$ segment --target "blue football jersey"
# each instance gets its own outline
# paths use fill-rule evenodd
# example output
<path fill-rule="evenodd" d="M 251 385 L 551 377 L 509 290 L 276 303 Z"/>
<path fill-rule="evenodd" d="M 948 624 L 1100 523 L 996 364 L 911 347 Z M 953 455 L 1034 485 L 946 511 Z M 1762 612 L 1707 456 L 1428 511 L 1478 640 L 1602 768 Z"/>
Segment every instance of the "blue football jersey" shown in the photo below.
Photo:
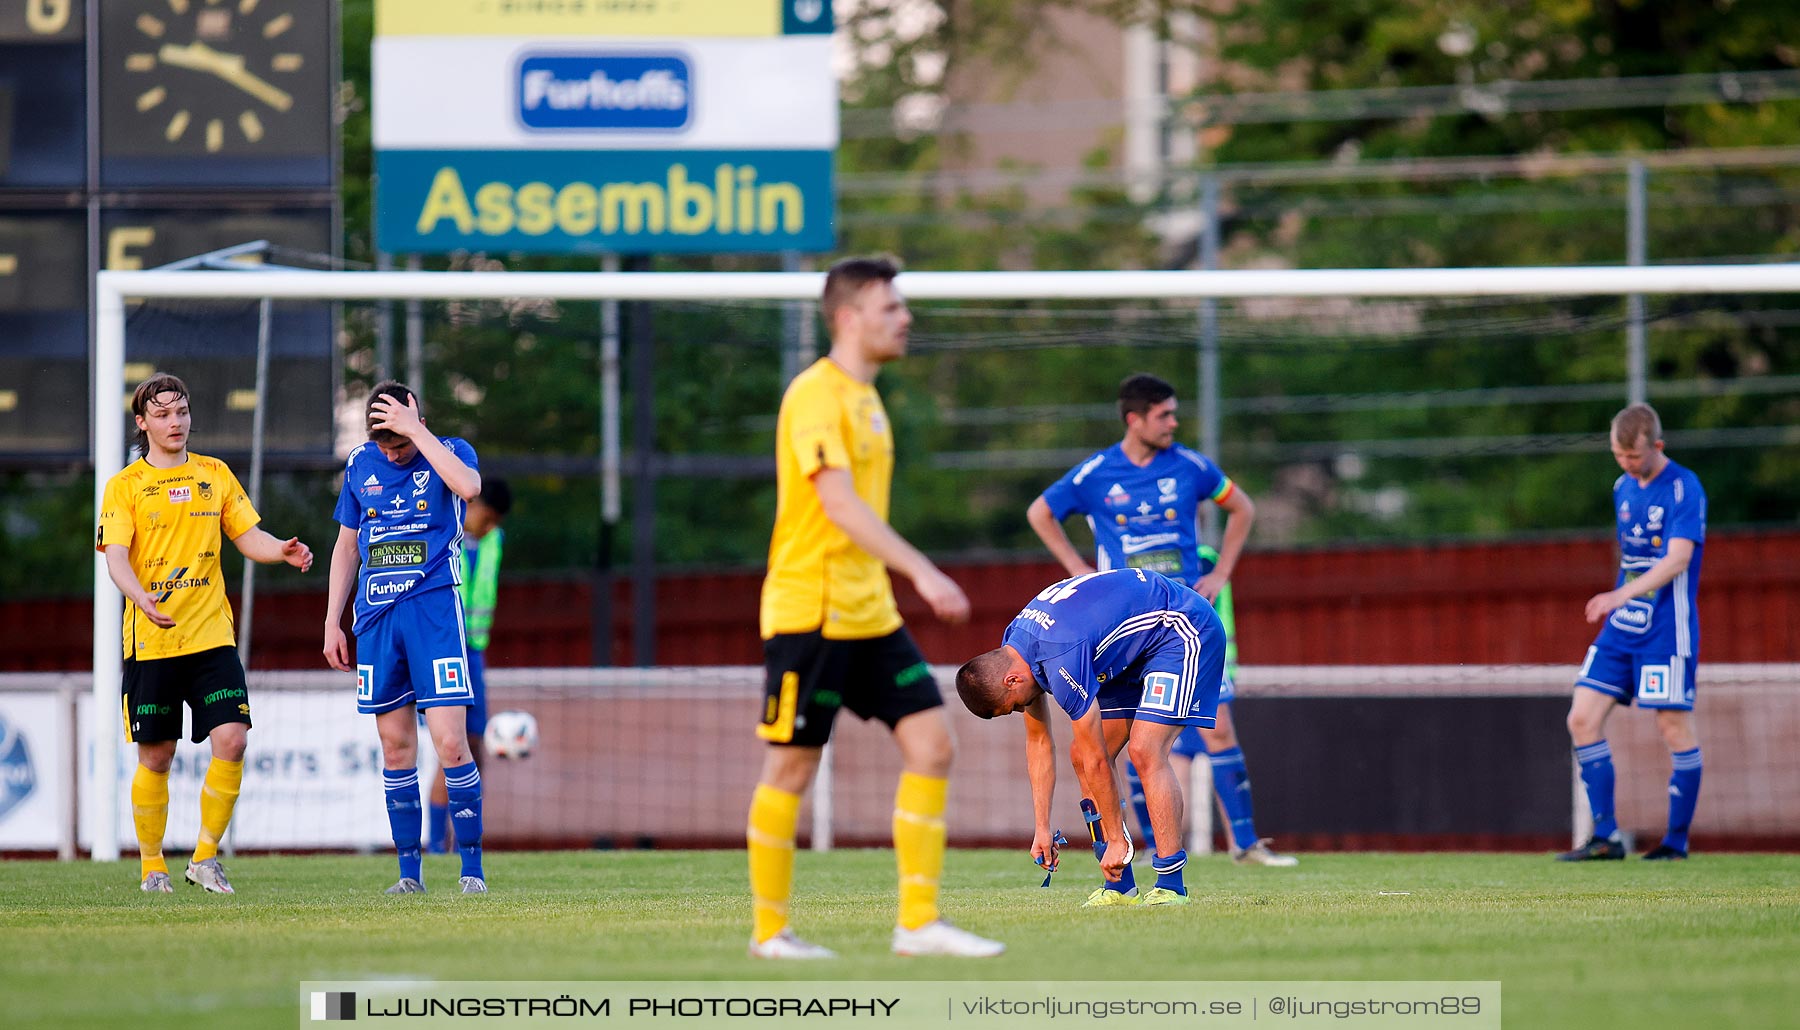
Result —
<path fill-rule="evenodd" d="M 361 566 L 355 598 L 353 631 L 359 633 L 399 602 L 439 589 L 461 585 L 464 501 L 449 488 L 421 453 L 405 466 L 392 464 L 373 443 L 364 443 L 350 453 L 335 514 L 337 522 L 358 532 Z M 461 438 L 445 437 L 440 441 L 473 470 L 480 468 L 474 449 Z"/>
<path fill-rule="evenodd" d="M 1223 630 L 1215 613 L 1201 596 L 1180 583 L 1152 571 L 1130 569 L 1093 573 L 1052 584 L 1033 599 L 1010 624 L 1002 639 L 1029 664 L 1038 683 L 1072 719 L 1079 719 L 1116 683 L 1134 696 L 1142 659 L 1173 639 L 1197 656 L 1203 646 L 1217 651 L 1217 661 L 1212 663 L 1210 687 L 1215 693 L 1223 663 Z"/>
<path fill-rule="evenodd" d="M 1633 652 L 1697 657 L 1699 641 L 1697 594 L 1702 565 L 1707 498 L 1696 474 L 1671 460 L 1646 487 L 1629 475 L 1621 475 L 1614 484 L 1613 501 L 1620 552 L 1620 569 L 1615 589 L 1642 574 L 1668 553 L 1668 540 L 1677 537 L 1694 541 L 1693 555 L 1687 568 L 1651 595 L 1634 597 L 1606 618 L 1595 645 Z"/>
<path fill-rule="evenodd" d="M 1099 548 L 1095 564 L 1098 569 L 1143 568 L 1159 572 L 1192 586 L 1203 576 L 1198 556 L 1197 508 L 1205 501 L 1221 502 L 1235 489 L 1231 480 L 1205 456 L 1178 443 L 1160 452 L 1143 468 L 1132 463 L 1117 443 L 1077 465 L 1042 493 L 1058 521 L 1074 513 L 1085 515 Z"/>

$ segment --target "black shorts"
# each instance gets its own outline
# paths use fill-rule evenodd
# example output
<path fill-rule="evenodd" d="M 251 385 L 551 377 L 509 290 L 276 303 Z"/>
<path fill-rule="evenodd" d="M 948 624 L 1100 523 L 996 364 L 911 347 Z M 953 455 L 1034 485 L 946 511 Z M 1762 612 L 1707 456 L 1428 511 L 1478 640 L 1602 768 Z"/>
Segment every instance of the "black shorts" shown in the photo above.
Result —
<path fill-rule="evenodd" d="M 764 642 L 766 678 L 764 707 L 757 735 L 774 744 L 821 748 L 829 739 L 835 716 L 841 706 L 864 719 L 878 719 L 891 729 L 908 715 L 942 706 L 942 699 L 929 667 L 904 627 L 882 637 L 856 640 L 825 639 L 820 632 L 778 635 Z"/>
<path fill-rule="evenodd" d="M 182 704 L 192 709 L 192 742 L 204 741 L 212 729 L 227 723 L 251 724 L 245 674 L 235 647 L 227 645 L 192 654 L 150 660 L 125 659 L 123 678 L 124 718 L 127 742 L 150 743 L 180 740 L 183 719 Z"/>

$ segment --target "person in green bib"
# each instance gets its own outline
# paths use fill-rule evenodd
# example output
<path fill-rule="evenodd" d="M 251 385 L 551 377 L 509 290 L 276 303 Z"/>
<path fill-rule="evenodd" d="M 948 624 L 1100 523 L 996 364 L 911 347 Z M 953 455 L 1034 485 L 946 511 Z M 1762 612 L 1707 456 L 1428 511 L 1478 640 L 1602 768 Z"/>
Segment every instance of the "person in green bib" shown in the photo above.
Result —
<path fill-rule="evenodd" d="M 468 671 L 474 698 L 466 710 L 466 728 L 469 746 L 479 768 L 484 758 L 483 737 L 487 721 L 484 667 L 497 598 L 498 577 L 505 539 L 501 525 L 511 508 L 512 498 L 507 482 L 497 477 L 484 479 L 479 496 L 468 504 L 463 524 L 462 554 L 464 567 L 458 589 L 463 609 Z M 447 786 L 441 774 L 433 778 L 429 810 L 427 851 L 436 854 L 448 853 L 450 816 Z"/>

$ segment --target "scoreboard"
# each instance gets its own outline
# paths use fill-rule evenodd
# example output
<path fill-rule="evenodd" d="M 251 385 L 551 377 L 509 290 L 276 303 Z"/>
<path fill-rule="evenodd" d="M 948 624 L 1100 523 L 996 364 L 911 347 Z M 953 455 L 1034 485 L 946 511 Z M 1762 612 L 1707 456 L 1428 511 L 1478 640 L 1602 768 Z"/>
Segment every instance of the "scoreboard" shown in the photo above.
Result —
<path fill-rule="evenodd" d="M 99 270 L 146 268 L 256 239 L 312 252 L 337 253 L 340 234 L 339 163 L 333 109 L 339 68 L 336 0 L 0 0 L 0 466 L 81 460 L 89 450 L 89 375 L 93 273 Z M 204 447 L 225 453 L 248 449 L 254 380 L 255 317 L 243 318 L 243 305 L 187 304 L 174 316 L 187 322 L 156 325 L 159 305 L 139 305 L 128 322 L 128 361 L 133 368 L 165 367 L 191 380 Z M 271 453 L 329 447 L 331 393 L 337 374 L 330 307 L 316 304 L 277 304 L 272 336 L 272 380 L 284 383 L 267 421 Z"/>

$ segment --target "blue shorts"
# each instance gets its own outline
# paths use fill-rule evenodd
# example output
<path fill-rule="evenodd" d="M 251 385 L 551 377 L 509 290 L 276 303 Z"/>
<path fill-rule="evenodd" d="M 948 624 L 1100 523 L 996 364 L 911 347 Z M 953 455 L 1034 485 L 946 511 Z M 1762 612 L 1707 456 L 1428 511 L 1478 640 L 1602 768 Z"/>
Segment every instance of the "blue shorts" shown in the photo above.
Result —
<path fill-rule="evenodd" d="M 472 704 L 476 694 L 465 649 L 461 603 L 455 589 L 441 589 L 410 597 L 394 605 L 357 636 L 358 711 L 367 714 L 381 714 L 410 704 L 420 708 Z"/>
<path fill-rule="evenodd" d="M 465 722 L 466 734 L 471 741 L 479 741 L 485 730 L 488 720 L 488 709 L 485 694 L 485 664 L 483 651 L 470 648 L 467 652 L 469 680 L 473 687 L 473 698 L 466 709 Z M 419 726 L 425 727 L 424 715 L 419 713 Z"/>
<path fill-rule="evenodd" d="M 1692 711 L 1694 707 L 1696 659 L 1682 656 L 1634 652 L 1591 646 L 1579 671 L 1576 685 L 1608 695 L 1621 705 L 1637 704 L 1641 708 Z"/>
<path fill-rule="evenodd" d="M 1128 675 L 1121 675 L 1102 688 L 1097 699 L 1103 719 L 1138 719 L 1159 724 L 1213 728 L 1222 687 L 1226 644 L 1223 631 L 1216 617 L 1203 619 L 1172 612 L 1169 617 L 1182 620 L 1179 625 L 1165 623 L 1171 631 L 1131 666 Z"/>
<path fill-rule="evenodd" d="M 1171 749 L 1171 754 L 1192 760 L 1209 754 L 1196 726 L 1188 726 L 1178 735 Z M 1222 707 L 1232 702 L 1235 696 L 1235 685 L 1233 679 L 1228 675 L 1222 679 L 1218 701 L 1218 705 Z"/>

